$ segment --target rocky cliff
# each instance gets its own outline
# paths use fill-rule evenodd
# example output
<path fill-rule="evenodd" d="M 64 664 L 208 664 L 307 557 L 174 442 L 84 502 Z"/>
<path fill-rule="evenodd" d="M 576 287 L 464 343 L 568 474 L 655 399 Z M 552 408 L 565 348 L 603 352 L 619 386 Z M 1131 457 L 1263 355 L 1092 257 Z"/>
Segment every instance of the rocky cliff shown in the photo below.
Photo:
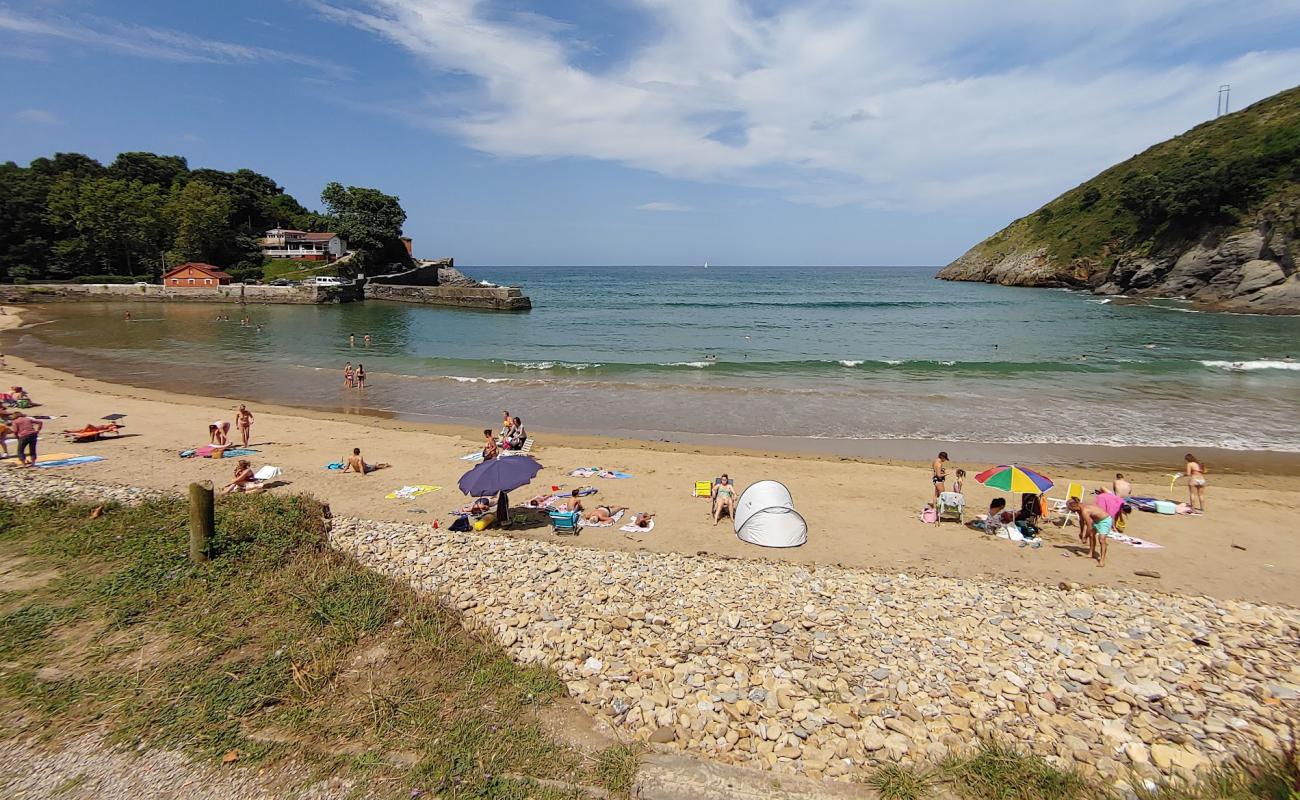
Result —
<path fill-rule="evenodd" d="M 1182 298 L 1219 310 L 1274 314 L 1300 314 L 1300 143 L 1300 89 L 1292 89 L 1155 146 L 1071 190 L 974 247 L 939 273 L 941 279 L 994 282 L 1014 286 L 1076 287 L 1107 295 Z"/>

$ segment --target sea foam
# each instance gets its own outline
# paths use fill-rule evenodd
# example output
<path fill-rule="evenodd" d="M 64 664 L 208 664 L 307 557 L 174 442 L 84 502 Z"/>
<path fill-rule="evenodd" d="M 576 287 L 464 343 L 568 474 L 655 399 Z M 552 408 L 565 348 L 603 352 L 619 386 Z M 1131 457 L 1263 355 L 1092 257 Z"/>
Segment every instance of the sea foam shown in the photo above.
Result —
<path fill-rule="evenodd" d="M 1279 360 L 1226 361 L 1214 360 L 1204 360 L 1199 363 L 1208 367 L 1234 371 L 1281 370 L 1300 371 L 1300 362 Z"/>

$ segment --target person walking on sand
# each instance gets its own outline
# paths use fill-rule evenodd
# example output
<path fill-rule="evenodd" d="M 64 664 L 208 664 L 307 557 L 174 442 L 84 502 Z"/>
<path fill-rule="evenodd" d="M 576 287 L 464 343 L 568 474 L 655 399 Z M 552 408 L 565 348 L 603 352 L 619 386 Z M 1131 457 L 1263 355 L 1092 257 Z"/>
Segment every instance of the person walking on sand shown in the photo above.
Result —
<path fill-rule="evenodd" d="M 946 475 L 946 463 L 950 460 L 946 451 L 940 451 L 932 463 L 932 482 L 935 501 L 936 502 L 945 489 Z"/>
<path fill-rule="evenodd" d="M 1185 475 L 1188 481 L 1189 497 L 1189 505 L 1194 513 L 1204 513 L 1205 509 L 1204 494 L 1204 489 L 1207 483 L 1205 466 L 1192 454 L 1188 452 L 1185 456 Z"/>
<path fill-rule="evenodd" d="M 17 453 L 20 465 L 28 467 L 35 467 L 37 458 L 37 445 L 39 434 L 44 424 L 40 420 L 36 420 L 19 411 L 14 414 L 11 424 L 14 433 L 18 440 Z"/>
<path fill-rule="evenodd" d="M 1098 567 L 1104 567 L 1107 554 L 1108 537 L 1110 537 L 1114 520 L 1112 516 L 1099 506 L 1092 503 L 1083 503 L 1079 498 L 1071 497 L 1066 506 L 1078 516 L 1080 528 L 1080 541 L 1089 544 L 1089 558 L 1098 558 Z"/>
<path fill-rule="evenodd" d="M 362 364 L 358 363 L 355 374 L 356 389 L 364 389 L 365 385 L 366 373 Z"/>
<path fill-rule="evenodd" d="M 354 377 L 353 368 L 350 362 L 345 365 L 344 372 L 344 382 L 346 388 L 354 388 Z"/>
<path fill-rule="evenodd" d="M 251 427 L 253 423 L 253 414 L 247 409 L 245 404 L 240 404 L 237 410 L 236 419 L 236 426 L 240 432 L 242 440 L 242 447 L 248 448 L 250 443 Z"/>

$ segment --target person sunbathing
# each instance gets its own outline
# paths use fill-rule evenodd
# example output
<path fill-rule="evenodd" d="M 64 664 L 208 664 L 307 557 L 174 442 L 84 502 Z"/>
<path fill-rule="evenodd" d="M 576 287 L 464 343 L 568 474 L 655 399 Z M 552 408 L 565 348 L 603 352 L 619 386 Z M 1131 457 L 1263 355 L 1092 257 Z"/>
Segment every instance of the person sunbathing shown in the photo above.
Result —
<path fill-rule="evenodd" d="M 354 472 L 363 476 L 372 472 L 389 467 L 390 465 L 386 463 L 368 464 L 362 459 L 359 448 L 354 448 L 351 456 L 346 459 L 344 468 L 341 472 Z"/>
<path fill-rule="evenodd" d="M 736 499 L 735 488 L 727 474 L 722 474 L 713 487 L 713 510 L 714 526 L 718 525 L 724 509 L 734 520 Z"/>
<path fill-rule="evenodd" d="M 600 524 L 612 522 L 615 516 L 627 510 L 627 507 L 613 507 L 606 505 L 598 506 L 585 517 L 588 522 Z"/>
<path fill-rule="evenodd" d="M 240 459 L 235 467 L 233 481 L 221 489 L 221 494 L 231 494 L 239 492 L 246 493 L 260 493 L 265 491 L 265 487 L 255 477 L 249 461 L 245 459 Z"/>
<path fill-rule="evenodd" d="M 649 528 L 655 515 L 654 513 L 640 512 L 634 518 L 631 524 L 632 525 L 638 528 Z"/>
<path fill-rule="evenodd" d="M 492 500 L 488 497 L 479 497 L 471 504 L 466 505 L 457 510 L 456 514 L 467 514 L 477 516 L 487 513 L 491 509 Z"/>

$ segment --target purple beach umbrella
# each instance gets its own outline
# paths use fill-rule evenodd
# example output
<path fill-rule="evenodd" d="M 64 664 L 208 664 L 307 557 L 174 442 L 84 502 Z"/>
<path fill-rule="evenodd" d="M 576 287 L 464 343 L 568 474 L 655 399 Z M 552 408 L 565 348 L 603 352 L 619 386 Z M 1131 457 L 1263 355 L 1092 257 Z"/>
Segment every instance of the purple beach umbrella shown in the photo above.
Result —
<path fill-rule="evenodd" d="M 529 483 L 543 466 L 530 456 L 518 455 L 509 457 L 500 457 L 481 463 L 462 476 L 457 485 L 468 496 L 485 496 L 494 495 L 500 492 L 507 492 Z"/>

